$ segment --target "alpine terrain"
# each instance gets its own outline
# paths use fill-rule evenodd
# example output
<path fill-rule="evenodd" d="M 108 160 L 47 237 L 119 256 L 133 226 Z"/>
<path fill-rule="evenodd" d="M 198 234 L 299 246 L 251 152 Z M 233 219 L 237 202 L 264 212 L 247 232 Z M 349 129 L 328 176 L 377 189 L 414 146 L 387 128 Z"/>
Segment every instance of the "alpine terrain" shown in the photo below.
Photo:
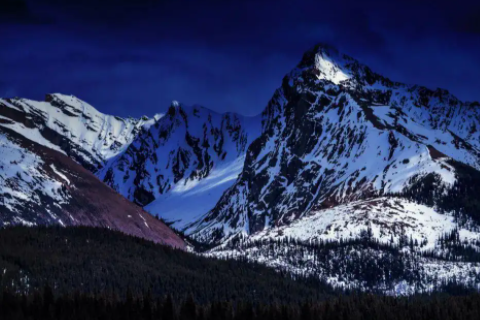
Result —
<path fill-rule="evenodd" d="M 262 114 L 262 133 L 248 148 L 243 169 L 234 185 L 227 190 L 215 206 L 200 219 L 189 225 L 185 232 L 199 241 L 209 243 L 214 247 L 208 255 L 243 257 L 300 273 L 314 273 L 334 284 L 398 292 L 408 292 L 428 290 L 453 279 L 476 286 L 479 282 L 479 237 L 480 209 L 478 200 L 480 176 L 479 150 L 480 104 L 460 101 L 443 89 L 431 90 L 424 87 L 393 82 L 351 58 L 327 46 L 320 45 L 305 54 L 297 68 L 287 75 Z"/>
<path fill-rule="evenodd" d="M 0 100 L 0 174 L 1 224 L 78 224 L 110 226 L 136 235 L 159 230 L 146 236 L 184 247 L 183 241 L 159 221 L 142 210 L 162 219 L 202 248 L 202 254 L 212 257 L 247 259 L 302 275 L 319 277 L 336 286 L 395 293 L 409 293 L 432 290 L 448 282 L 478 286 L 480 276 L 480 103 L 461 101 L 447 91 L 394 82 L 352 58 L 326 45 L 319 45 L 306 53 L 296 68 L 286 75 L 261 115 L 251 118 L 231 113 L 219 114 L 200 106 L 186 106 L 174 101 L 166 113 L 140 119 L 123 119 L 103 114 L 76 98 L 57 94 L 48 95 L 45 103 L 16 98 Z"/>
<path fill-rule="evenodd" d="M 234 183 L 243 166 L 247 149 L 250 144 L 260 133 L 260 117 L 245 117 L 232 113 L 218 114 L 201 106 L 187 107 L 174 101 L 165 115 L 147 129 L 140 132 L 136 138 L 124 151 L 111 159 L 97 174 L 104 181 L 128 199 L 145 207 L 147 211 L 160 216 L 171 223 L 178 229 L 184 229 L 187 224 L 200 218 L 204 213 L 213 208 L 225 190 Z"/>

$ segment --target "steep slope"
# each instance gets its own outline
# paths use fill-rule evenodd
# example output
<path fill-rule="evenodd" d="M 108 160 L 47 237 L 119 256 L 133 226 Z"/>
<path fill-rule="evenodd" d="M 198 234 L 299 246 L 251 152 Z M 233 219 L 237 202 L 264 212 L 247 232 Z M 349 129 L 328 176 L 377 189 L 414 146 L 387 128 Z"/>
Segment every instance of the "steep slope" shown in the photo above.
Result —
<path fill-rule="evenodd" d="M 143 118 L 138 120 L 133 118 L 125 119 L 100 113 L 89 104 L 74 97 L 60 94 L 48 94 L 44 102 L 22 99 L 0 99 L 0 125 L 15 131 L 36 142 L 63 153 L 93 172 L 102 167 L 104 162 L 124 150 L 138 134 L 143 127 L 148 127 L 163 115 L 156 115 L 153 119 Z"/>
<path fill-rule="evenodd" d="M 249 146 L 243 170 L 238 180 L 223 196 L 214 208 L 186 231 L 203 242 L 218 243 L 237 234 L 249 235 L 276 226 L 286 225 L 312 212 L 357 200 L 407 192 L 412 186 L 422 184 L 425 179 L 433 179 L 437 189 L 448 191 L 431 194 L 428 204 L 432 205 L 453 190 L 457 179 L 456 167 L 449 163 L 449 157 L 470 166 L 473 171 L 480 168 L 479 112 L 478 104 L 461 102 L 445 90 L 438 89 L 434 91 L 423 87 L 406 85 L 394 82 L 372 71 L 352 58 L 342 54 L 331 48 L 321 45 L 307 52 L 296 69 L 286 76 L 262 115 L 263 130 L 261 136 Z M 462 212 L 468 216 L 477 212 Z"/>
<path fill-rule="evenodd" d="M 186 247 L 184 241 L 164 224 L 124 198 L 99 180 L 90 172 L 65 155 L 26 138 L 17 132 L 0 126 L 0 225 L 4 226 L 21 224 L 33 226 L 37 225 L 90 226 L 109 228 L 157 242 L 182 248 Z"/>
<path fill-rule="evenodd" d="M 173 102 L 166 114 L 147 130 L 142 131 L 123 153 L 114 158 L 102 169 L 98 172 L 98 176 L 109 185 L 130 200 L 145 207 L 146 210 L 172 223 L 176 228 L 183 229 L 185 225 L 214 207 L 221 195 L 236 179 L 243 167 L 245 153 L 248 146 L 260 133 L 260 117 L 247 118 L 231 113 L 219 114 L 199 106 L 189 107 Z"/>

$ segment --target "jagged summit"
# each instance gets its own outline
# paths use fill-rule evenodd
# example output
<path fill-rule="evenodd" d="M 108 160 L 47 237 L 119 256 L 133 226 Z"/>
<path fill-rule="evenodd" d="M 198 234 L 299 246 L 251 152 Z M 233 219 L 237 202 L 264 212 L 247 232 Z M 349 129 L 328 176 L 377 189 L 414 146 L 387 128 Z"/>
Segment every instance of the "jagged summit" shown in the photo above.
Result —
<path fill-rule="evenodd" d="M 152 213 L 157 214 L 180 229 L 192 221 L 192 217 L 198 217 L 213 207 L 223 193 L 236 179 L 242 168 L 247 147 L 260 133 L 260 117 L 245 117 L 232 113 L 219 114 L 202 106 L 187 106 L 173 101 L 166 114 L 147 130 L 141 132 L 125 151 L 97 173 L 102 180 L 129 199 L 147 208 Z"/>
<path fill-rule="evenodd" d="M 358 68 L 359 63 L 349 56 L 341 54 L 338 50 L 328 45 L 322 44 L 318 44 L 310 50 L 306 52 L 303 58 L 296 69 L 291 73 L 292 78 L 296 76 L 307 69 L 312 70 L 319 80 L 325 80 L 330 81 L 337 85 L 353 77 L 355 72 Z"/>
<path fill-rule="evenodd" d="M 342 65 L 339 65 L 337 61 L 331 60 L 330 56 L 325 53 L 321 51 L 316 54 L 315 59 L 315 68 L 318 72 L 318 78 L 322 80 L 327 80 L 331 81 L 336 84 L 338 84 L 351 78 L 351 76 Z"/>
<path fill-rule="evenodd" d="M 331 45 L 321 43 L 316 45 L 305 53 L 298 66 L 288 75 L 294 78 L 299 76 L 303 72 L 309 70 L 316 74 L 318 80 L 326 80 L 338 85 L 348 86 L 352 88 L 356 88 L 371 87 L 375 89 L 381 89 L 382 87 L 389 87 L 398 89 L 402 88 L 409 91 L 422 90 L 427 91 L 439 96 L 447 96 L 452 99 L 459 100 L 451 94 L 446 88 L 429 88 L 416 84 L 409 84 L 393 81 L 377 70 L 373 70 L 368 66 L 349 55 L 341 52 Z M 478 105 L 479 102 L 469 102 L 465 101 L 464 104 L 469 105 Z"/>

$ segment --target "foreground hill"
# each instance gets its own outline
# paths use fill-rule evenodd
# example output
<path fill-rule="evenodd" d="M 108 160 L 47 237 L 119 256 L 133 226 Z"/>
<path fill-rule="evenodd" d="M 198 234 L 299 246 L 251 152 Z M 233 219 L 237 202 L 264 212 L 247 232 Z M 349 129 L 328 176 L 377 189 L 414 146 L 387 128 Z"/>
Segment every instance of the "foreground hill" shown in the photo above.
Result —
<path fill-rule="evenodd" d="M 215 301 L 208 304 L 200 304 L 191 297 L 175 304 L 169 296 L 164 299 L 153 299 L 148 293 L 139 297 L 130 294 L 123 300 L 98 294 L 93 296 L 84 294 L 54 296 L 48 286 L 43 292 L 32 295 L 22 295 L 5 292 L 0 297 L 0 315 L 1 319 L 30 320 L 70 320 L 74 319 L 103 320 L 150 320 L 154 319 L 171 320 L 263 320 L 267 319 L 298 320 L 320 319 L 325 320 L 402 320 L 406 319 L 417 320 L 477 320 L 480 316 L 480 297 L 477 293 L 466 296 L 450 296 L 416 297 L 412 298 L 365 295 L 342 297 L 325 301 L 312 301 L 307 298 L 305 302 L 292 304 L 234 303 L 230 301 Z"/>

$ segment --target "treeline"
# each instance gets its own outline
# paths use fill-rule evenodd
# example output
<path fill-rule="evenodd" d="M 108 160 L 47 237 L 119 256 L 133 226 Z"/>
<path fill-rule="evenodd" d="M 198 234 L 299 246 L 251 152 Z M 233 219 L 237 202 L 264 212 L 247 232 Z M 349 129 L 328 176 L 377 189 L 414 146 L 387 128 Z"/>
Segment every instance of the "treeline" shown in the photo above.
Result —
<path fill-rule="evenodd" d="M 4 288 L 18 292 L 32 292 L 48 284 L 52 287 L 55 294 L 69 294 L 73 292 L 123 296 L 128 288 L 134 295 L 150 291 L 153 297 L 162 297 L 170 293 L 174 299 L 183 298 L 186 292 L 191 292 L 198 302 L 229 300 L 256 301 L 286 303 L 301 301 L 306 297 L 322 300 L 336 293 L 331 287 L 315 278 L 298 277 L 294 279 L 291 275 L 273 270 L 259 264 L 232 260 L 227 261 L 207 258 L 109 230 L 84 227 L 65 228 L 59 227 L 37 228 L 15 227 L 0 230 L 0 291 Z"/>
<path fill-rule="evenodd" d="M 480 200 L 478 196 L 480 193 L 480 172 L 470 166 L 454 160 L 450 159 L 446 162 L 455 168 L 455 182 L 450 186 L 446 186 L 439 175 L 435 173 L 431 173 L 423 177 L 417 176 L 413 177 L 410 182 L 412 185 L 400 193 L 387 195 L 404 198 L 429 206 L 434 206 L 438 211 L 453 214 L 460 226 L 465 227 L 476 232 L 480 232 Z"/>
<path fill-rule="evenodd" d="M 473 239 L 461 241 L 459 232 L 456 228 L 441 236 L 437 239 L 438 249 L 424 252 L 422 256 L 430 257 L 447 261 L 464 262 L 473 262 L 477 263 L 480 262 L 480 241 L 476 239 Z"/>
<path fill-rule="evenodd" d="M 405 253 L 399 244 L 385 244 L 370 236 L 366 232 L 365 236 L 355 239 L 343 239 L 339 241 L 321 240 L 311 242 L 294 239 L 271 239 L 266 242 L 261 241 L 235 244 L 240 247 L 240 252 L 249 252 L 246 256 L 253 261 L 262 257 L 268 260 L 280 258 L 290 265 L 305 270 L 305 275 L 312 274 L 319 278 L 336 277 L 338 281 L 349 285 L 352 290 L 358 289 L 376 292 L 383 292 L 387 290 L 394 290 L 396 284 L 402 281 L 421 292 L 422 275 L 419 258 L 416 252 Z"/>
<path fill-rule="evenodd" d="M 232 259 L 241 257 L 255 261 L 261 259 L 271 260 L 280 259 L 289 265 L 306 271 L 304 276 L 313 275 L 318 278 L 324 278 L 335 277 L 340 282 L 348 284 L 350 290 L 366 290 L 372 292 L 379 292 L 392 291 L 398 283 L 403 282 L 409 286 L 413 291 L 420 292 L 431 289 L 433 284 L 434 290 L 443 290 L 445 283 L 432 278 L 432 275 L 424 272 L 422 265 L 425 259 L 435 259 L 454 262 L 480 262 L 480 254 L 473 244 L 460 243 L 458 231 L 455 229 L 439 238 L 439 248 L 434 250 L 424 250 L 425 243 L 415 240 L 404 235 L 399 237 L 399 242 L 392 238 L 388 243 L 381 242 L 374 237 L 371 229 L 360 231 L 359 237 L 350 239 L 330 240 L 317 239 L 305 241 L 292 238 L 265 239 L 252 241 L 239 238 L 232 240 L 226 247 L 232 251 L 225 258 Z M 473 286 L 480 281 L 480 273 L 472 268 L 470 275 L 470 283 L 464 282 L 468 286 Z"/>
<path fill-rule="evenodd" d="M 190 295 L 178 303 L 170 296 L 154 299 L 149 292 L 137 297 L 128 291 L 124 300 L 113 296 L 79 294 L 55 296 L 50 288 L 46 287 L 43 291 L 27 295 L 20 295 L 5 291 L 0 298 L 0 318 L 7 320 L 121 320 L 285 320 L 384 320 L 459 320 L 480 319 L 480 294 L 464 296 L 431 296 L 408 298 L 399 298 L 371 295 L 361 295 L 341 296 L 331 300 L 316 302 L 308 300 L 302 303 L 278 304 L 273 303 L 269 304 L 245 302 L 212 302 L 200 304 Z"/>

